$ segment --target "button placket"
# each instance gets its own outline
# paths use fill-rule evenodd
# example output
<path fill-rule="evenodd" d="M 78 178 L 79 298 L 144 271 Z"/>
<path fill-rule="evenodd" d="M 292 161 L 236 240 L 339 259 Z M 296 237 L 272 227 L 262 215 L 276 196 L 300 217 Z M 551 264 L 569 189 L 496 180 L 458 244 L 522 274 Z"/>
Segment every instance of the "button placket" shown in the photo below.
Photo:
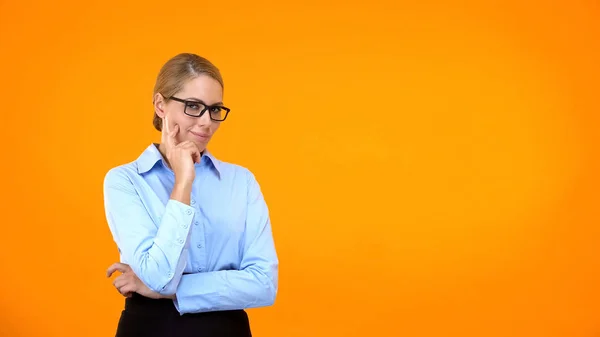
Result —
<path fill-rule="evenodd" d="M 195 204 L 196 213 L 196 217 L 194 220 L 194 233 L 196 244 L 198 251 L 197 255 L 198 259 L 195 264 L 196 264 L 195 269 L 198 272 L 202 272 L 206 270 L 205 266 L 206 262 L 206 254 L 204 250 L 203 251 L 204 246 L 203 242 L 205 233 L 204 232 L 204 218 L 201 211 L 200 206 L 196 201 L 196 199 L 192 199 L 193 204 Z"/>

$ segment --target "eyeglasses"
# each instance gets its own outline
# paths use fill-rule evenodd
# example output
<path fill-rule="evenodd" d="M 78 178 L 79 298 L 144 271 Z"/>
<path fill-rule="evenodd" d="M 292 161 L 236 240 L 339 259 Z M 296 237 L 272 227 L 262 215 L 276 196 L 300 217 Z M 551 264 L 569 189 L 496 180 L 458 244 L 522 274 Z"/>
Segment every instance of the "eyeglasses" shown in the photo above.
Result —
<path fill-rule="evenodd" d="M 193 100 L 185 100 L 172 96 L 168 98 L 178 102 L 184 103 L 184 113 L 189 116 L 194 117 L 201 117 L 208 109 L 211 120 L 219 122 L 224 121 L 231 109 L 220 105 L 208 106 L 202 102 Z"/>

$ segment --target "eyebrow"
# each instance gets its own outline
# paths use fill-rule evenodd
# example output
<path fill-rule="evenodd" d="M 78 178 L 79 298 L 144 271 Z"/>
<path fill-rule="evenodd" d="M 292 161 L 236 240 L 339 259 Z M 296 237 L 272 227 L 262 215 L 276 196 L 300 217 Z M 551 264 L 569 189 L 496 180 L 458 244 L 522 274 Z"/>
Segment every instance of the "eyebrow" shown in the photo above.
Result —
<path fill-rule="evenodd" d="M 187 101 L 192 101 L 196 102 L 201 103 L 208 106 L 204 101 L 195 97 L 189 97 L 184 99 Z M 212 106 L 219 105 L 223 105 L 223 102 L 217 102 L 211 105 Z"/>

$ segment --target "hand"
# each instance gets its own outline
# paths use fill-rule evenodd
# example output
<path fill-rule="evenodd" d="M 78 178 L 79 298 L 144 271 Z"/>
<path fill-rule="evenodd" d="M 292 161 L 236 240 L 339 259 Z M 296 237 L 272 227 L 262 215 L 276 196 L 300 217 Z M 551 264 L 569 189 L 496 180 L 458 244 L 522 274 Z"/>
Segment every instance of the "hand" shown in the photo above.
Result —
<path fill-rule="evenodd" d="M 166 115 L 163 122 L 165 130 L 162 135 L 162 140 L 165 145 L 165 150 L 167 159 L 171 168 L 175 174 L 175 182 L 185 185 L 191 185 L 195 177 L 195 170 L 194 163 L 199 163 L 201 158 L 201 154 L 195 143 L 191 141 L 177 142 L 176 137 L 180 130 L 179 125 L 175 124 L 171 131 Z"/>
<path fill-rule="evenodd" d="M 120 294 L 126 297 L 130 297 L 135 292 L 143 296 L 154 299 L 167 298 L 172 298 L 168 296 L 164 296 L 149 289 L 135 274 L 129 265 L 121 263 L 115 263 L 108 268 L 107 273 L 107 277 L 109 277 L 116 271 L 123 273 L 114 279 L 113 284 Z"/>

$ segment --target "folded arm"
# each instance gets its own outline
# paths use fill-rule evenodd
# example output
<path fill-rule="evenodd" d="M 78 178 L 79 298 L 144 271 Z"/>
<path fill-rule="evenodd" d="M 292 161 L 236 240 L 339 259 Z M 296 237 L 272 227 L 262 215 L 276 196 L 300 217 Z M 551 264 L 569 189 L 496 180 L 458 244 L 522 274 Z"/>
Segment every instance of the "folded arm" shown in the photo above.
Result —
<path fill-rule="evenodd" d="M 243 255 L 239 270 L 227 270 L 183 275 L 178 286 L 174 303 L 180 314 L 220 310 L 229 310 L 268 306 L 274 303 L 278 286 L 278 259 L 274 244 L 268 209 L 258 184 L 253 175 L 248 171 L 248 204 Z"/>
<path fill-rule="evenodd" d="M 159 224 L 155 224 L 148 212 L 132 181 L 122 169 L 113 169 L 107 173 L 104 182 L 104 197 L 106 217 L 113 237 L 124 260 L 144 284 L 153 291 L 165 295 L 174 294 L 181 279 L 182 274 L 186 264 L 187 250 L 187 244 L 190 228 L 195 213 L 194 208 L 179 201 L 171 199 L 167 202 L 164 213 Z"/>

